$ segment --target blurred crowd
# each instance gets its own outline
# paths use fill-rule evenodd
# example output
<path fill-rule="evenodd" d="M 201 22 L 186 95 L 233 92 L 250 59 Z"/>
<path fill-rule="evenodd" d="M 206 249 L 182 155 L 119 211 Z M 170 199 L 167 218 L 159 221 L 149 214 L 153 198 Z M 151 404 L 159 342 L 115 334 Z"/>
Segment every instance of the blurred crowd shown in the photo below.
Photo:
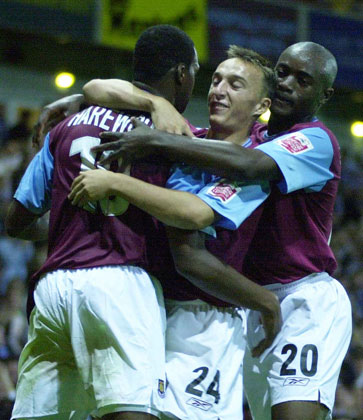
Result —
<path fill-rule="evenodd" d="M 4 231 L 4 224 L 7 208 L 23 172 L 35 152 L 31 145 L 32 120 L 30 111 L 24 110 L 20 112 L 18 120 L 14 126 L 8 127 L 4 118 L 4 108 L 0 106 L 0 419 L 5 420 L 9 418 L 14 397 L 17 378 L 17 361 L 27 335 L 27 324 L 25 308 L 27 291 L 27 282 L 30 276 L 42 263 L 46 257 L 47 244 L 42 242 L 35 243 L 9 238 Z M 358 155 L 349 150 L 342 149 L 342 178 L 338 198 L 336 205 L 334 226 L 331 244 L 338 261 L 338 269 L 334 276 L 342 282 L 349 294 L 353 307 L 354 331 L 351 346 L 343 366 L 337 392 L 334 419 L 363 419 L 363 263 L 363 180 L 362 176 L 363 162 L 362 154 Z M 250 417 L 246 414 L 246 420 Z"/>

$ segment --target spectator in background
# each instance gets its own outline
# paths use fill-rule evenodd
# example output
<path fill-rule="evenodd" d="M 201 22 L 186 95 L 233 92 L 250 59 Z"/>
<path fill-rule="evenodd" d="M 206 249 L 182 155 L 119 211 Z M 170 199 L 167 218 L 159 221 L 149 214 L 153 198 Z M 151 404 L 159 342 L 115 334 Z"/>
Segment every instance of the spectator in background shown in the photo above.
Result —
<path fill-rule="evenodd" d="M 31 154 L 31 144 L 29 136 L 29 131 L 26 131 L 26 137 L 20 137 L 21 130 L 18 130 L 19 137 L 10 139 L 1 147 L 0 160 L 0 258 L 2 266 L 2 271 L 0 279 L 0 295 L 4 296 L 7 290 L 8 285 L 14 277 L 25 283 L 28 277 L 28 264 L 34 256 L 34 244 L 30 242 L 26 242 L 16 239 L 12 239 L 4 235 L 4 220 L 8 205 L 19 182 L 19 178 L 27 164 Z M 0 107 L 0 130 L 1 128 L 1 105 Z"/>
<path fill-rule="evenodd" d="M 8 137 L 8 129 L 7 124 L 5 120 L 5 106 L 2 104 L 0 104 L 0 147 L 4 145 Z"/>
<path fill-rule="evenodd" d="M 333 414 L 333 419 L 363 419 L 362 409 L 363 393 L 363 350 L 362 346 L 363 340 L 363 226 L 362 209 L 363 185 L 361 180 L 362 166 L 359 155 L 355 155 L 352 151 L 343 149 L 342 158 L 342 181 L 338 196 L 339 205 L 335 210 L 335 222 L 331 245 L 338 262 L 337 276 L 345 286 L 351 299 L 353 311 L 353 333 L 351 346 L 342 369 L 341 379 L 338 385 L 336 399 L 336 407 Z"/>
<path fill-rule="evenodd" d="M 22 110 L 20 114 L 19 119 L 14 126 L 13 126 L 9 129 L 8 140 L 17 139 L 24 141 L 26 141 L 30 136 L 32 132 L 32 124 L 31 119 L 32 115 L 30 110 L 24 109 L 26 110 Z"/>
<path fill-rule="evenodd" d="M 342 154 L 342 168 L 341 189 L 343 201 L 344 223 L 351 221 L 358 221 L 362 215 L 363 203 L 363 195 L 362 193 L 363 189 L 362 166 L 357 159 L 354 158 L 353 154 L 348 151 L 343 149 Z"/>
<path fill-rule="evenodd" d="M 0 312 L 0 418 L 3 420 L 10 418 L 11 410 L 15 397 L 15 388 L 17 381 L 17 364 L 20 353 L 26 341 L 27 329 L 27 322 L 25 314 L 25 309 L 26 293 L 24 283 L 18 279 L 13 279 L 8 286 L 5 296 L 1 297 Z"/>
<path fill-rule="evenodd" d="M 21 283 L 25 284 L 29 275 L 28 269 L 28 265 L 34 256 L 34 244 L 29 241 L 26 242 L 22 240 L 0 236 L 0 256 L 3 266 L 0 281 L 0 295 L 5 295 L 12 280 L 16 277 Z"/>
<path fill-rule="evenodd" d="M 358 345 L 352 353 L 353 362 L 356 369 L 357 376 L 355 380 L 353 389 L 354 397 L 354 402 L 355 414 L 357 419 L 363 419 L 363 344 L 362 346 L 363 341 L 361 341 L 361 345 L 359 348 Z M 362 329 L 362 322 L 361 327 Z"/>

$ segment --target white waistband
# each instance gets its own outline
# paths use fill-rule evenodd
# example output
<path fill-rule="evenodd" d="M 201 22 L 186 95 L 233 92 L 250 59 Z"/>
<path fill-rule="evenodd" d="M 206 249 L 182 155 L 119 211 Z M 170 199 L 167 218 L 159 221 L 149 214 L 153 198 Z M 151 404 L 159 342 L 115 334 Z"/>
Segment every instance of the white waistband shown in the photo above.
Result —
<path fill-rule="evenodd" d="M 165 305 L 167 309 L 178 307 L 182 307 L 186 310 L 196 308 L 200 310 L 217 310 L 220 312 L 224 312 L 233 313 L 237 312 L 243 308 L 236 307 L 232 305 L 230 306 L 216 306 L 204 301 L 200 299 L 181 301 L 183 300 L 165 299 Z"/>
<path fill-rule="evenodd" d="M 331 279 L 333 278 L 327 273 L 325 272 L 318 273 L 314 273 L 293 282 L 285 284 L 277 283 L 264 286 L 266 288 L 272 291 L 280 298 L 282 298 L 309 284 L 324 280 Z"/>

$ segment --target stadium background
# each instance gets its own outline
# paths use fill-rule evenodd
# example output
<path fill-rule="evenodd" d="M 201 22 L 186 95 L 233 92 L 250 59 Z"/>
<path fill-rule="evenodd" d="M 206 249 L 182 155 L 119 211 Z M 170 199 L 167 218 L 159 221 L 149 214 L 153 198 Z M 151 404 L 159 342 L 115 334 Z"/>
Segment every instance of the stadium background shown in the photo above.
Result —
<path fill-rule="evenodd" d="M 336 205 L 332 245 L 340 266 L 335 275 L 346 287 L 353 303 L 354 319 L 354 334 L 351 347 L 343 367 L 338 391 L 334 419 L 363 419 L 363 220 L 362 216 L 363 198 L 363 134 L 351 134 L 351 127 L 354 122 L 363 121 L 363 0 L 357 0 L 242 0 L 94 0 L 0 0 L 0 256 L 0 420 L 7 420 L 16 381 L 16 361 L 26 334 L 24 303 L 26 283 L 30 273 L 42 264 L 46 251 L 46 243 L 33 244 L 8 238 L 4 235 L 3 224 L 7 206 L 23 170 L 34 152 L 30 146 L 31 128 L 43 105 L 68 94 L 80 92 L 84 83 L 93 78 L 131 78 L 131 52 L 138 36 L 146 27 L 161 23 L 174 24 L 187 32 L 195 42 L 201 65 L 196 81 L 194 96 L 185 114 L 195 125 L 208 125 L 208 114 L 205 100 L 212 72 L 216 64 L 225 58 L 225 49 L 233 43 L 254 49 L 274 61 L 285 47 L 297 41 L 311 40 L 326 46 L 337 58 L 339 69 L 334 97 L 319 113 L 319 117 L 335 132 L 341 144 L 343 169 L 342 180 Z M 56 74 L 62 71 L 72 72 L 76 77 L 74 85 L 67 89 L 57 87 L 54 82 Z"/>

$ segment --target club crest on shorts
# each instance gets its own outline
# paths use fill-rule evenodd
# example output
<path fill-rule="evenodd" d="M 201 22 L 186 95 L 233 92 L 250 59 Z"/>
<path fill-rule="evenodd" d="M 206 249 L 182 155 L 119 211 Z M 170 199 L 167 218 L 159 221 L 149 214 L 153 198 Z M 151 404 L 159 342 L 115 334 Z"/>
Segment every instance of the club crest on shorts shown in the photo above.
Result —
<path fill-rule="evenodd" d="M 311 381 L 307 378 L 297 377 L 286 378 L 283 384 L 283 386 L 305 386 Z"/>
<path fill-rule="evenodd" d="M 165 384 L 164 380 L 159 379 L 158 382 L 158 393 L 161 398 L 164 398 L 165 396 Z"/>
<path fill-rule="evenodd" d="M 294 133 L 284 138 L 276 140 L 276 143 L 292 154 L 297 154 L 304 153 L 315 148 L 307 136 L 301 133 Z"/>
<path fill-rule="evenodd" d="M 242 189 L 235 184 L 225 182 L 225 180 L 221 180 L 208 189 L 207 194 L 208 195 L 218 199 L 224 203 L 226 203 L 232 199 L 236 194 Z"/>

